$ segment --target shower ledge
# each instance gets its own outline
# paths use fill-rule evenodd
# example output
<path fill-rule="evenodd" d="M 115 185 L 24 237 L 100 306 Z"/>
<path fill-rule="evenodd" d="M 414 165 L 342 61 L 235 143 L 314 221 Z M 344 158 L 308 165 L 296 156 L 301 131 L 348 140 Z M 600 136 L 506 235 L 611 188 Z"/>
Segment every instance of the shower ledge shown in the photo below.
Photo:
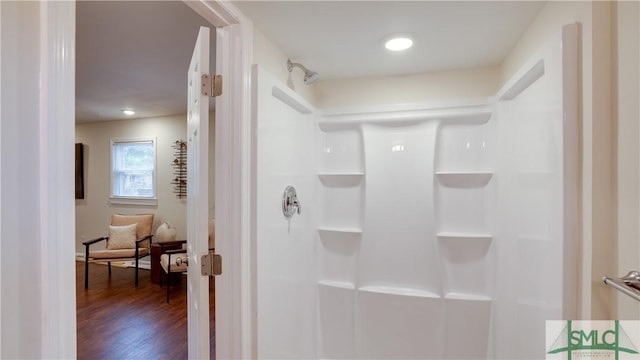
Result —
<path fill-rule="evenodd" d="M 487 185 L 493 176 L 493 172 L 489 171 L 456 172 L 454 171 L 437 171 L 436 175 L 440 183 L 445 186 L 449 187 L 462 188 L 483 187 Z"/>
<path fill-rule="evenodd" d="M 428 298 L 434 298 L 438 299 L 442 297 L 432 292 L 419 289 L 411 288 L 406 288 L 383 286 L 366 286 L 358 288 L 359 291 L 382 294 L 413 297 Z"/>
<path fill-rule="evenodd" d="M 493 238 L 494 237 L 490 234 L 486 233 L 470 233 L 464 232 L 466 233 L 458 232 L 440 232 L 436 235 L 440 238 L 444 239 L 453 238 L 474 239 L 485 240 L 489 240 Z"/>
<path fill-rule="evenodd" d="M 344 289 L 355 290 L 355 286 L 354 284 L 349 282 L 340 281 L 320 280 L 322 281 L 318 281 L 318 285 L 329 287 L 338 288 Z"/>
<path fill-rule="evenodd" d="M 339 131 L 357 128 L 362 124 L 394 127 L 411 126 L 429 121 L 438 121 L 445 125 L 455 125 L 459 124 L 474 125 L 481 125 L 487 123 L 491 118 L 493 112 L 485 107 L 479 107 L 464 111 L 451 109 L 447 110 L 439 110 L 391 111 L 374 114 L 368 113 L 340 115 L 332 116 L 332 120 L 322 121 L 319 124 L 320 129 L 326 132 Z"/>
<path fill-rule="evenodd" d="M 343 173 L 322 173 L 318 174 L 318 176 L 323 185 L 331 187 L 350 187 L 359 185 L 361 183 L 364 176 L 364 172 L 345 172 Z"/>
<path fill-rule="evenodd" d="M 360 234 L 362 233 L 362 229 L 353 227 L 318 227 L 318 232 L 322 234 L 323 233 L 330 235 L 331 234 Z"/>
<path fill-rule="evenodd" d="M 482 301 L 489 301 L 494 300 L 490 297 L 485 295 L 471 294 L 452 292 L 446 294 L 444 298 L 446 299 L 461 300 Z"/>

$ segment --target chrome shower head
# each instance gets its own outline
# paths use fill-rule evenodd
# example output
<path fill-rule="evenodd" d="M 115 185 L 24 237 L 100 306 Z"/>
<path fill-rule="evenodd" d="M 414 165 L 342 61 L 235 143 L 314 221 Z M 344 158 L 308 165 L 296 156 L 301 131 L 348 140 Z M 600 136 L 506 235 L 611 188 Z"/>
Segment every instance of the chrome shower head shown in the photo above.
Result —
<path fill-rule="evenodd" d="M 299 63 L 295 63 L 291 62 L 288 58 L 287 63 L 287 68 L 289 72 L 292 72 L 294 67 L 298 67 L 304 71 L 305 75 L 303 80 L 306 85 L 309 85 L 313 83 L 319 79 L 319 76 L 317 72 L 311 71 Z"/>
<path fill-rule="evenodd" d="M 319 79 L 319 76 L 317 72 L 305 72 L 305 75 L 303 80 L 306 85 L 309 85 L 313 83 Z"/>

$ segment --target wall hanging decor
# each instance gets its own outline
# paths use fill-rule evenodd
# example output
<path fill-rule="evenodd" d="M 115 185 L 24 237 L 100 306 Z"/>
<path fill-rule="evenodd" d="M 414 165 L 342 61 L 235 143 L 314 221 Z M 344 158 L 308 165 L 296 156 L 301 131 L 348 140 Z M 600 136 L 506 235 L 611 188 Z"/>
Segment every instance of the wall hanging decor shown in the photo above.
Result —
<path fill-rule="evenodd" d="M 173 191 L 176 196 L 180 199 L 186 198 L 187 192 L 187 145 L 186 141 L 181 140 L 177 140 L 173 143 L 172 147 L 174 150 L 174 160 L 172 164 L 174 171 L 175 176 L 171 183 L 174 187 Z"/>
<path fill-rule="evenodd" d="M 76 143 L 75 146 L 75 199 L 84 199 L 84 162 L 83 149 L 84 145 L 81 143 Z"/>

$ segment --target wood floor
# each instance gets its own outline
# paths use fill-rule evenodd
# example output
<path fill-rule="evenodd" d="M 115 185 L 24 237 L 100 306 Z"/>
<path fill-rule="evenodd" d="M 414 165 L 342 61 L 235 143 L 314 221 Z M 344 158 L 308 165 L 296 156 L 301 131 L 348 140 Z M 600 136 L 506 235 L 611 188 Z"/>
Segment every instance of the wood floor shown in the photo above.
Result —
<path fill-rule="evenodd" d="M 187 349 L 186 279 L 182 279 L 179 285 L 171 288 L 170 304 L 166 303 L 166 288 L 150 282 L 149 270 L 140 270 L 139 287 L 134 286 L 134 269 L 113 267 L 111 276 L 108 275 L 107 266 L 96 264 L 90 264 L 89 274 L 89 289 L 84 290 L 84 262 L 76 262 L 77 338 L 77 355 L 79 359 L 187 359 Z M 211 355 L 215 359 L 214 330 L 213 321 L 211 321 Z M 211 294 L 210 311 L 212 320 L 215 314 L 212 290 Z M 210 284 L 213 290 L 213 279 Z"/>

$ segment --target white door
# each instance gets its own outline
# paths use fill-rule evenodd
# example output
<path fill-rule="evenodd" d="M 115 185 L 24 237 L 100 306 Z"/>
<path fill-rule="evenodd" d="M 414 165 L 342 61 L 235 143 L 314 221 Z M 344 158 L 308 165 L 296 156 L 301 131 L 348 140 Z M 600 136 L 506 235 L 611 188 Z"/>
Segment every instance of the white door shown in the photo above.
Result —
<path fill-rule="evenodd" d="M 187 135 L 188 141 L 187 158 L 187 246 L 189 259 L 187 292 L 188 312 L 188 358 L 193 359 L 206 359 L 210 358 L 209 327 L 209 280 L 207 276 L 202 276 L 200 268 L 201 256 L 208 253 L 208 161 L 209 97 L 201 94 L 201 75 L 209 73 L 209 60 L 210 28 L 201 27 L 197 39 L 188 72 L 188 118 Z"/>

